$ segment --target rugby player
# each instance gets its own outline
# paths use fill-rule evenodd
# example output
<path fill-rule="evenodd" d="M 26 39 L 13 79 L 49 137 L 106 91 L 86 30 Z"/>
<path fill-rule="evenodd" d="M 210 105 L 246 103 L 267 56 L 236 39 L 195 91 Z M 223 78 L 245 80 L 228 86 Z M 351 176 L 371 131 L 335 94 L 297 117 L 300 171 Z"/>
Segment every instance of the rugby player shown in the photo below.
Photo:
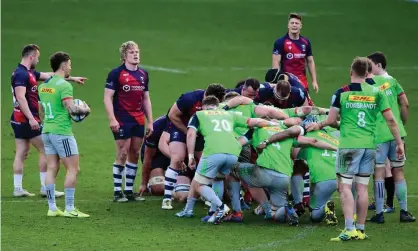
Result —
<path fill-rule="evenodd" d="M 194 114 L 202 109 L 202 102 L 205 96 L 213 95 L 219 99 L 217 100 L 223 100 L 225 93 L 225 88 L 220 84 L 211 84 L 204 90 L 196 90 L 182 94 L 176 102 L 171 107 L 168 114 L 169 121 L 167 130 L 170 135 L 169 151 L 170 153 L 170 164 L 165 174 L 165 190 L 161 208 L 165 210 L 170 210 L 173 208 L 171 204 L 172 195 L 177 179 L 179 171 L 182 170 L 187 151 L 186 146 L 187 123 Z M 203 149 L 203 140 L 200 136 L 196 145 L 196 154 L 198 159 Z"/>
<path fill-rule="evenodd" d="M 312 79 L 312 87 L 317 93 L 319 89 L 316 76 L 316 69 L 310 41 L 306 37 L 299 35 L 302 27 L 302 18 L 299 14 L 291 13 L 288 19 L 288 30 L 287 34 L 281 37 L 276 40 L 273 47 L 272 64 L 272 68 L 279 69 L 282 71 L 289 72 L 297 76 L 303 83 L 306 90 L 309 90 L 307 77 L 306 74 L 306 63 Z"/>
<path fill-rule="evenodd" d="M 291 108 L 303 106 L 307 106 L 309 104 L 306 96 L 304 90 L 291 86 L 289 82 L 284 80 L 279 80 L 275 86 L 269 88 L 265 88 L 260 92 L 258 96 L 255 100 L 255 102 L 260 103 L 266 103 L 266 102 L 270 103 L 274 106 L 283 109 L 287 108 Z"/>
<path fill-rule="evenodd" d="M 71 60 L 69 55 L 64 52 L 55 52 L 50 59 L 50 65 L 55 74 L 39 86 L 40 111 L 44 118 L 43 120 L 42 139 L 44 145 L 47 162 L 46 188 L 49 208 L 47 216 L 63 216 L 73 218 L 86 218 L 90 215 L 80 212 L 75 206 L 75 189 L 79 167 L 79 153 L 77 144 L 72 131 L 72 123 L 70 114 L 81 114 L 85 115 L 89 113 L 90 109 L 86 104 L 82 105 L 75 105 L 73 101 L 73 88 L 71 84 L 64 79 L 69 77 L 71 69 Z M 65 211 L 63 212 L 56 206 L 55 199 L 55 184 L 60 165 L 60 159 L 66 168 L 65 184 Z"/>
<path fill-rule="evenodd" d="M 229 208 L 222 202 L 222 198 L 219 198 L 211 187 L 212 181 L 216 176 L 222 178 L 226 176 L 237 162 L 241 147 L 235 136 L 234 131 L 234 127 L 258 127 L 278 124 L 260 119 L 253 119 L 234 113 L 228 112 L 219 108 L 219 100 L 213 96 L 208 96 L 202 101 L 203 111 L 198 111 L 191 119 L 188 126 L 187 138 L 187 142 L 189 165 L 192 168 L 196 168 L 196 160 L 193 152 L 195 148 L 196 142 L 197 132 L 201 133 L 205 140 L 205 146 L 203 152 L 204 157 L 200 161 L 193 179 L 186 206 L 183 211 L 176 214 L 177 217 L 189 217 L 193 216 L 193 210 L 197 195 L 199 194 L 211 203 L 211 207 L 209 214 L 213 215 L 215 224 L 218 224 L 223 217 L 229 212 Z"/>
<path fill-rule="evenodd" d="M 412 222 L 416 220 L 407 210 L 407 187 L 403 167 L 405 163 L 405 157 L 399 160 L 396 155 L 396 142 L 382 115 L 378 115 L 376 125 L 376 141 L 377 145 L 376 152 L 376 167 L 374 177 L 374 194 L 376 209 L 376 214 L 371 218 L 371 222 L 380 223 L 384 223 L 384 194 L 385 172 L 386 160 L 389 159 L 395 183 L 395 192 L 401 209 L 400 214 L 400 222 Z M 385 69 L 387 64 L 385 55 L 381 52 L 374 52 L 367 57 L 371 60 L 372 72 L 375 76 L 367 82 L 381 91 L 387 98 L 397 124 L 398 124 L 401 136 L 403 140 L 407 134 L 404 126 L 407 121 L 409 104 L 406 94 L 401 86 L 395 78 L 388 76 Z"/>
<path fill-rule="evenodd" d="M 144 137 L 144 133 L 145 117 L 147 121 L 146 132 L 146 137 L 151 136 L 153 129 L 153 123 L 151 101 L 149 93 L 149 77 L 147 71 L 139 67 L 140 59 L 140 53 L 138 45 L 132 41 L 127 41 L 119 48 L 122 65 L 110 71 L 107 77 L 104 94 L 104 102 L 111 129 L 116 143 L 116 159 L 113 165 L 114 199 L 115 202 L 125 202 L 136 199 L 133 193 L 133 188 L 138 166 L 139 153 Z M 125 185 L 124 192 L 122 192 L 122 174 L 125 174 Z"/>
<path fill-rule="evenodd" d="M 22 51 L 22 58 L 20 63 L 14 71 L 12 75 L 11 80 L 14 107 L 10 122 L 14 132 L 15 140 L 15 156 L 13 164 L 14 182 L 14 189 L 13 196 L 17 197 L 32 196 L 36 195 L 24 189 L 22 184 L 23 178 L 23 174 L 24 162 L 29 152 L 31 144 L 39 151 L 39 158 L 40 180 L 41 184 L 40 195 L 46 197 L 45 181 L 46 177 L 47 165 L 41 136 L 42 124 L 39 116 L 38 101 L 39 101 L 38 94 L 37 81 L 42 81 L 47 79 L 54 74 L 50 72 L 39 72 L 34 69 L 39 62 L 40 52 L 40 48 L 35 44 L 27 44 Z M 68 77 L 66 80 L 84 84 L 86 78 L 82 77 Z M 60 197 L 65 194 L 59 191 L 55 191 L 55 196 Z"/>
<path fill-rule="evenodd" d="M 404 147 L 396 121 L 390 108 L 386 97 L 378 89 L 365 83 L 365 79 L 367 75 L 368 59 L 356 57 L 351 66 L 351 84 L 338 89 L 332 97 L 332 102 L 329 114 L 326 120 L 316 124 L 313 123 L 308 126 L 308 131 L 317 130 L 332 124 L 336 123 L 339 114 L 341 118 L 340 127 L 340 142 L 337 157 L 337 164 L 336 168 L 339 179 L 339 187 L 340 197 L 345 219 L 345 228 L 339 236 L 330 240 L 332 241 L 344 241 L 362 239 L 368 238 L 364 231 L 367 213 L 368 195 L 368 185 L 370 176 L 373 172 L 376 152 L 375 138 L 376 128 L 376 122 L 378 113 L 382 113 L 396 141 L 396 151 L 397 159 L 403 158 L 404 154 Z M 354 227 L 354 200 L 352 190 L 352 183 L 355 183 L 357 198 L 357 221 Z"/>

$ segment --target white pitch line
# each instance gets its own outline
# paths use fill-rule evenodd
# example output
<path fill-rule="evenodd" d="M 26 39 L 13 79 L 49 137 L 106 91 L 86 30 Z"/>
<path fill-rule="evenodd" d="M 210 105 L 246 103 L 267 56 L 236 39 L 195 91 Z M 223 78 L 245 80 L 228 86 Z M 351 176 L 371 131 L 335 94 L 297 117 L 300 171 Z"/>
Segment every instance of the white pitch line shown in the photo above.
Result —
<path fill-rule="evenodd" d="M 166 72 L 180 74 L 185 74 L 188 72 L 180 69 L 169 68 L 157 66 L 144 65 L 140 65 L 142 66 L 146 69 L 148 70 L 152 70 Z"/>
<path fill-rule="evenodd" d="M 298 241 L 310 235 L 316 228 L 316 226 L 312 226 L 314 227 L 305 227 L 303 231 L 300 232 L 293 237 L 288 239 L 274 241 L 269 243 L 263 244 L 261 244 L 245 248 L 235 250 L 238 251 L 248 251 L 253 250 L 270 249 L 273 247 L 275 248 L 281 246 L 281 245 L 290 243 L 296 241 Z"/>

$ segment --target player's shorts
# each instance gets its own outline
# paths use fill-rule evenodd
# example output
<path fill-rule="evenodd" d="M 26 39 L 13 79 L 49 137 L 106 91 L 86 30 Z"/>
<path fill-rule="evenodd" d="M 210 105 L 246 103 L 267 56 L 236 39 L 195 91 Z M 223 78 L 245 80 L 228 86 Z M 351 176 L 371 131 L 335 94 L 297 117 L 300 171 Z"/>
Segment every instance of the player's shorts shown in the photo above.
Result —
<path fill-rule="evenodd" d="M 261 167 L 255 164 L 244 163 L 240 163 L 238 170 L 241 179 L 250 187 L 266 188 L 270 196 L 271 201 L 274 206 L 281 207 L 285 205 L 287 201 L 287 197 L 288 189 L 290 182 L 290 177 L 282 173 L 276 171 Z"/>
<path fill-rule="evenodd" d="M 338 149 L 337 153 L 336 166 L 336 174 L 363 175 L 370 175 L 374 173 L 375 160 L 376 156 L 376 149 L 368 149 L 346 148 Z"/>
<path fill-rule="evenodd" d="M 41 135 L 42 134 L 42 125 L 40 125 L 41 127 L 39 130 L 32 130 L 32 129 L 29 123 L 22 123 L 11 121 L 11 125 L 13 129 L 15 138 L 18 139 L 24 139 L 28 140 L 36 137 Z"/>
<path fill-rule="evenodd" d="M 247 146 L 243 146 L 239 156 L 238 158 L 238 162 L 243 163 L 250 163 L 251 159 L 251 145 L 245 145 Z"/>
<path fill-rule="evenodd" d="M 310 208 L 311 210 L 318 209 L 326 204 L 327 201 L 331 199 L 332 194 L 337 190 L 337 181 L 338 180 L 334 179 L 332 180 L 328 180 L 315 183 L 311 183 L 310 192 Z"/>
<path fill-rule="evenodd" d="M 191 180 L 192 180 L 195 174 L 195 171 L 197 170 L 191 170 L 191 169 L 187 167 L 187 169 L 185 170 L 181 170 L 178 174 L 178 176 L 183 176 L 187 177 Z"/>
<path fill-rule="evenodd" d="M 406 157 L 402 159 L 397 159 L 396 148 L 396 144 L 395 140 L 393 140 L 380 144 L 378 144 L 376 150 L 376 167 L 385 167 L 385 163 L 386 159 L 390 159 L 390 164 L 392 168 L 396 168 L 403 167 L 405 163 Z"/>
<path fill-rule="evenodd" d="M 122 140 L 129 139 L 133 137 L 137 137 L 142 138 L 144 137 L 144 129 L 145 129 L 144 125 L 141 125 L 137 123 L 129 123 L 120 125 L 119 132 L 114 132 L 112 131 L 115 140 Z"/>
<path fill-rule="evenodd" d="M 167 125 L 166 130 L 170 135 L 170 142 L 181 142 L 186 144 L 186 135 L 180 130 L 171 122 L 168 122 Z M 199 135 L 198 135 L 196 140 L 195 151 L 199 151 L 197 152 L 203 151 L 204 145 L 204 141 L 203 136 Z"/>
<path fill-rule="evenodd" d="M 219 173 L 223 175 L 228 175 L 238 160 L 237 156 L 230 154 L 226 154 L 218 153 L 220 154 L 215 154 L 201 158 L 197 167 L 196 172 L 202 176 L 210 179 L 214 179 Z"/>
<path fill-rule="evenodd" d="M 44 146 L 46 156 L 47 155 L 59 155 L 60 158 L 64 158 L 79 154 L 78 149 L 77 143 L 74 137 L 75 136 L 70 136 L 54 134 L 50 133 L 43 133 L 42 135 L 42 139 Z"/>

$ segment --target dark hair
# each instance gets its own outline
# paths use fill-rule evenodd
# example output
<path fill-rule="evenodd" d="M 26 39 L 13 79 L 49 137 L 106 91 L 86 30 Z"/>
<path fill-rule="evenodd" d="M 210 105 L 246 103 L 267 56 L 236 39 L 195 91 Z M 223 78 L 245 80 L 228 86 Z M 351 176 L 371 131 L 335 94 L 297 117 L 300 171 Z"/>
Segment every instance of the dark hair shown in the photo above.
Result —
<path fill-rule="evenodd" d="M 288 19 L 289 20 L 293 18 L 295 18 L 302 22 L 302 16 L 296 13 L 290 13 Z"/>
<path fill-rule="evenodd" d="M 70 60 L 70 56 L 67 53 L 63 52 L 55 52 L 50 58 L 50 65 L 53 71 L 54 72 L 55 72 L 60 68 L 61 64 Z"/>
<path fill-rule="evenodd" d="M 236 92 L 232 91 L 233 92 L 229 92 L 225 94 L 224 99 L 226 101 L 235 97 L 240 96 L 240 94 Z"/>
<path fill-rule="evenodd" d="M 386 69 L 387 63 L 386 57 L 385 56 L 383 52 L 377 51 L 367 56 L 367 58 L 368 58 L 376 64 L 378 64 L 380 63 L 383 69 Z"/>
<path fill-rule="evenodd" d="M 351 66 L 351 70 L 359 77 L 366 77 L 369 63 L 368 64 L 368 59 L 363 57 L 356 57 L 353 61 L 352 65 Z"/>
<path fill-rule="evenodd" d="M 22 51 L 22 57 L 26 57 L 30 55 L 31 53 L 35 51 L 39 51 L 40 49 L 40 47 L 38 45 L 34 44 L 27 44 L 29 45 L 25 45 Z"/>
<path fill-rule="evenodd" d="M 291 90 L 291 87 L 289 82 L 284 80 L 279 80 L 276 85 L 275 87 L 277 92 L 278 92 L 282 95 L 280 96 L 288 96 Z"/>
<path fill-rule="evenodd" d="M 215 106 L 219 106 L 219 100 L 216 96 L 212 95 L 208 95 L 210 96 L 207 96 L 203 99 L 202 104 L 204 106 L 211 106 L 211 105 Z"/>
<path fill-rule="evenodd" d="M 284 72 L 283 72 L 278 69 L 269 69 L 266 73 L 265 77 L 265 81 L 271 83 L 276 84 L 279 80 L 283 80 L 287 81 L 289 80 L 289 76 Z"/>
<path fill-rule="evenodd" d="M 211 95 L 215 96 L 218 100 L 219 101 L 223 101 L 223 99 L 225 95 L 226 91 L 223 85 L 219 84 L 210 84 L 207 88 L 205 92 L 206 97 L 207 96 L 211 96 Z"/>

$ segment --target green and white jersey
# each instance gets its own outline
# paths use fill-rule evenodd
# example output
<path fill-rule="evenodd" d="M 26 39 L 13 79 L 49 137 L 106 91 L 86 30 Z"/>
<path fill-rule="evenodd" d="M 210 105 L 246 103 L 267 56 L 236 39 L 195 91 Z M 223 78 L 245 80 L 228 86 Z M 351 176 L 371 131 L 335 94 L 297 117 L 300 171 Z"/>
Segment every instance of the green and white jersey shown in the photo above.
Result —
<path fill-rule="evenodd" d="M 371 79 L 367 79 L 366 81 L 373 86 L 378 88 L 387 98 L 389 106 L 393 113 L 395 119 L 399 127 L 400 135 L 401 137 L 405 137 L 407 134 L 401 118 L 400 107 L 398 101 L 398 97 L 405 94 L 403 89 L 400 85 L 397 80 L 392 77 L 388 76 L 375 76 Z M 377 118 L 376 137 L 376 143 L 379 144 L 390 141 L 395 140 L 382 114 L 378 114 Z"/>
<path fill-rule="evenodd" d="M 372 149 L 376 148 L 375 138 L 376 130 L 376 123 L 378 114 L 390 109 L 386 96 L 377 88 L 365 83 L 352 83 L 339 89 L 338 89 L 332 97 L 332 107 L 338 108 L 341 117 L 340 130 L 340 143 L 339 148 L 351 148 Z"/>
<path fill-rule="evenodd" d="M 51 133 L 61 135 L 66 135 L 68 136 L 73 135 L 72 128 L 72 124 L 70 116 L 67 109 L 63 106 L 63 100 L 73 98 L 73 89 L 72 85 L 63 78 L 55 75 L 47 80 L 38 87 L 38 90 L 40 102 L 43 108 L 44 114 L 43 126 L 42 133 Z"/>
<path fill-rule="evenodd" d="M 244 117 L 251 118 L 256 118 L 257 116 L 255 112 L 255 107 L 257 106 L 253 103 L 249 103 L 251 104 L 244 105 L 240 105 L 236 107 L 232 108 L 229 109 L 228 112 L 232 112 Z M 240 127 L 235 127 L 234 130 L 235 136 L 238 137 L 245 135 L 245 134 L 248 130 L 248 128 Z M 220 104 L 219 108 L 223 108 L 226 104 L 226 102 Z"/>
<path fill-rule="evenodd" d="M 276 171 L 282 173 L 286 175 L 291 176 L 293 170 L 293 166 L 291 158 L 291 151 L 293 146 L 297 146 L 297 141 L 294 137 L 290 139 L 286 139 L 280 142 L 273 143 L 268 145 L 257 158 L 256 164 L 262 167 Z M 258 145 L 265 140 L 269 138 L 273 135 L 288 128 L 284 126 L 274 126 L 272 127 L 268 127 L 258 128 L 254 129 L 252 136 L 252 144 L 254 148 Z"/>
<path fill-rule="evenodd" d="M 329 180 L 336 179 L 335 163 L 336 159 L 336 152 L 317 148 L 315 147 L 308 147 L 304 148 L 301 148 L 298 155 L 298 159 L 303 159 L 308 163 L 311 183 L 317 183 L 323 181 Z M 307 137 L 326 142 L 338 148 L 339 142 L 338 138 L 333 136 L 326 130 L 320 130 L 318 131 L 309 132 L 305 135 Z"/>
<path fill-rule="evenodd" d="M 231 154 L 237 156 L 241 153 L 242 146 L 237 140 L 234 133 L 234 128 L 239 127 L 247 128 L 247 122 L 249 118 L 230 112 L 220 109 L 214 110 L 204 110 L 196 112 L 190 120 L 188 126 L 196 129 L 204 137 L 205 143 L 203 152 L 204 156 L 208 156 L 219 153 Z"/>

